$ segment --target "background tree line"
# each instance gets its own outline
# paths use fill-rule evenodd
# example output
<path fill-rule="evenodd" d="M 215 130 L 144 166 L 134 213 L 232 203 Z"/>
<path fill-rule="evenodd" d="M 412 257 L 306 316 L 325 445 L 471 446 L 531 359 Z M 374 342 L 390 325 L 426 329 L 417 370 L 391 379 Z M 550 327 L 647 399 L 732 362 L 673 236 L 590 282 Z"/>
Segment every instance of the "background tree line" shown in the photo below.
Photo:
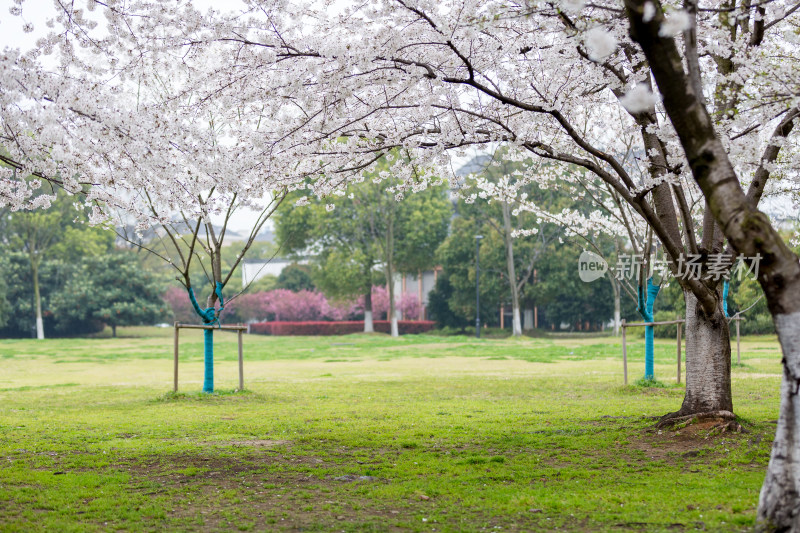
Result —
<path fill-rule="evenodd" d="M 309 265 L 290 265 L 278 276 L 263 276 L 244 291 L 252 295 L 277 290 L 318 292 L 334 304 L 352 300 L 348 317 L 361 320 L 371 311 L 374 288 L 394 289 L 386 281 L 400 273 L 412 273 L 437 268 L 437 280 L 428 302 L 428 316 L 445 332 L 473 332 L 475 319 L 475 235 L 484 235 L 480 245 L 481 283 L 481 321 L 489 327 L 500 326 L 500 307 L 507 309 L 506 328 L 532 329 L 531 312 L 536 309 L 536 326 L 546 330 L 599 330 L 612 319 L 614 304 L 612 285 L 603 280 L 584 284 L 577 275 L 578 257 L 586 245 L 557 224 L 545 222 L 500 201 L 469 201 L 468 195 L 455 195 L 444 185 L 408 195 L 401 203 L 384 191 L 390 183 L 366 179 L 348 196 L 310 202 L 307 206 L 295 207 L 300 191 L 275 214 L 276 232 L 280 243 L 254 243 L 248 257 L 267 261 L 277 254 L 309 259 Z M 88 226 L 87 214 L 74 206 L 71 199 L 61 195 L 46 211 L 4 211 L 0 219 L 0 337 L 65 336 L 96 333 L 108 325 L 116 335 L 116 326 L 195 320 L 189 302 L 167 265 L 135 247 L 125 247 L 110 228 Z M 732 314 L 753 305 L 741 326 L 744 333 L 770 333 L 774 329 L 759 286 L 751 279 L 732 279 L 728 308 Z M 670 320 L 684 315 L 684 299 L 678 284 L 664 284 L 655 308 L 655 320 Z M 543 207 L 554 211 L 576 205 L 564 188 L 526 185 L 523 192 Z M 493 166 L 485 155 L 468 164 L 486 179 L 497 180 L 514 173 L 516 163 L 505 161 Z M 223 321 L 234 322 L 253 320 L 247 305 L 233 305 L 223 315 Z M 621 294 L 621 316 L 630 321 L 639 320 L 634 300 Z M 222 249 L 222 261 L 234 264 L 236 247 Z M 594 245 L 613 253 L 614 241 L 601 238 Z M 656 328 L 656 336 L 674 336 L 674 326 Z M 513 230 L 536 228 L 535 234 L 514 238 Z M 392 309 L 381 304 L 378 318 L 390 319 Z M 413 304 L 403 300 L 404 318 L 418 318 L 407 315 Z M 525 318 L 515 325 L 515 310 Z M 37 316 L 41 318 L 41 331 L 37 331 Z"/>

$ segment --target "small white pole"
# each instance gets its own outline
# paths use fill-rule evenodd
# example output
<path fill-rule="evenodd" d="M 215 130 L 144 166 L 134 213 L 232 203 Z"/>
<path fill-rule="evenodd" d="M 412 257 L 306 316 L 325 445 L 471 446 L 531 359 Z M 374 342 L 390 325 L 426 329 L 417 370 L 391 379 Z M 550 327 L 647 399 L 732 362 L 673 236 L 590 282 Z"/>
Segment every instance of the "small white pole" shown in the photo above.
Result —
<path fill-rule="evenodd" d="M 626 333 L 626 322 L 624 318 L 621 323 L 622 333 L 622 339 L 623 359 L 624 379 L 624 383 L 626 386 L 628 382 L 627 361 Z"/>

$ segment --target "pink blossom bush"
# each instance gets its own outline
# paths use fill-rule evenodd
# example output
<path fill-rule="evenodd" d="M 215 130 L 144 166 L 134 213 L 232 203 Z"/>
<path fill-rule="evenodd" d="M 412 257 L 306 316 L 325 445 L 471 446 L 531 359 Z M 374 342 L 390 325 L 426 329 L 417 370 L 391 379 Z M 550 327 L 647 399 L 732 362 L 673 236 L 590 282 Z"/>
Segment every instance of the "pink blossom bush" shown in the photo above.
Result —
<path fill-rule="evenodd" d="M 304 290 L 296 292 L 284 289 L 277 289 L 272 291 L 243 294 L 226 303 L 223 320 L 228 322 L 279 321 L 284 322 L 361 320 L 364 314 L 364 300 L 363 296 L 357 300 L 337 302 L 329 301 L 322 292 Z M 420 310 L 419 300 L 415 294 L 406 294 L 399 297 L 397 310 L 404 318 L 414 320 L 418 318 Z M 373 311 L 376 318 L 387 317 L 389 304 L 386 287 L 375 286 L 372 293 Z M 173 299 L 167 299 L 175 309 L 182 306 L 191 313 L 191 308 L 186 294 L 178 289 L 170 289 Z"/>
<path fill-rule="evenodd" d="M 398 319 L 401 315 L 404 319 L 418 319 L 421 308 L 419 300 L 417 295 L 412 293 L 406 294 L 400 294 L 397 300 L 397 305 Z M 372 308 L 374 316 L 388 319 L 389 303 L 388 289 L 384 286 L 373 286 L 372 291 Z M 362 295 L 358 300 L 356 308 L 362 316 L 364 312 L 364 298 Z"/>
<path fill-rule="evenodd" d="M 227 303 L 223 318 L 228 321 L 232 319 L 242 322 L 247 322 L 266 319 L 270 310 L 268 292 L 258 292 L 256 293 L 239 295 L 239 296 Z"/>
<path fill-rule="evenodd" d="M 347 302 L 338 305 L 330 303 L 321 292 L 304 290 L 296 292 L 284 289 L 277 289 L 271 291 L 240 295 L 225 308 L 229 317 L 234 316 L 239 320 L 244 322 L 261 321 L 302 321 L 343 320 L 347 318 L 351 318 L 355 311 L 353 304 Z"/>
<path fill-rule="evenodd" d="M 191 305 L 187 291 L 185 289 L 173 286 L 169 288 L 163 296 L 164 301 L 171 307 L 174 320 L 183 323 L 193 323 L 200 320 Z"/>

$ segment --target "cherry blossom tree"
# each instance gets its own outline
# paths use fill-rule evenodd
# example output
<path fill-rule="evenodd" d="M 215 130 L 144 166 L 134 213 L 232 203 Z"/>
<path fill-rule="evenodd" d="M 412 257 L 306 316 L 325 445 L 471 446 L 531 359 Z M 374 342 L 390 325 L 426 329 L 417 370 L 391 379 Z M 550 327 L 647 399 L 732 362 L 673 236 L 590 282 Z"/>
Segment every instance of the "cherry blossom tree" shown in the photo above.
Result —
<path fill-rule="evenodd" d="M 768 144 L 763 150 L 761 162 L 746 193 L 741 185 L 736 167 L 703 100 L 701 74 L 683 66 L 680 53 L 672 36 L 662 30 L 666 23 L 662 6 L 631 0 L 625 4 L 632 37 L 644 51 L 664 100 L 664 106 L 679 137 L 693 175 L 707 199 L 711 211 L 735 250 L 747 254 L 759 254 L 763 258 L 758 277 L 773 317 L 783 353 L 783 379 L 781 387 L 781 411 L 767 474 L 759 500 L 758 519 L 768 530 L 795 531 L 800 529 L 798 490 L 798 463 L 800 459 L 797 444 L 800 433 L 800 397 L 798 393 L 800 354 L 800 262 L 783 241 L 766 216 L 757 209 L 757 201 L 772 169 L 768 164 L 776 160 L 786 136 L 791 131 L 797 108 L 794 99 L 787 100 L 784 115 L 773 134 L 778 142 Z M 768 22 L 764 6 L 758 6 L 753 24 L 751 42 L 760 38 L 770 24 L 787 16 L 784 10 Z M 750 14 L 748 7 L 733 7 L 730 12 L 744 18 Z M 723 95 L 733 99 L 737 94 L 730 92 Z M 690 11 L 688 17 L 697 15 Z"/>
<path fill-rule="evenodd" d="M 201 20 L 191 5 L 161 11 L 157 3 L 128 6 L 104 6 L 109 23 L 98 31 L 96 23 L 74 4 L 55 3 L 59 13 L 54 30 L 28 53 L 5 49 L 0 59 L 3 93 L 0 99 L 0 141 L 5 149 L 0 156 L 0 204 L 16 209 L 46 207 L 55 196 L 35 193 L 46 182 L 72 193 L 83 190 L 94 221 L 114 220 L 123 213 L 138 220 L 137 231 L 157 226 L 158 241 L 140 244 L 173 266 L 197 314 L 205 324 L 218 324 L 223 289 L 263 225 L 289 190 L 313 186 L 318 194 L 326 195 L 347 185 L 347 173 L 320 174 L 320 161 L 297 147 L 313 151 L 316 144 L 288 135 L 298 119 L 295 104 L 275 97 L 266 108 L 261 103 L 233 102 L 214 85 L 225 66 L 211 50 L 190 48 L 189 56 L 177 54 L 168 28 L 177 19 L 179 34 Z M 221 252 L 230 218 L 235 210 L 247 208 L 259 211 L 251 232 L 230 270 L 223 269 Z M 197 302 L 191 267 L 199 263 L 211 290 L 204 308 Z M 205 391 L 213 392 L 213 331 L 208 329 L 205 341 L 206 365 Z M 41 55 L 54 54 L 57 66 L 42 67 Z M 221 228 L 211 223 L 214 217 L 224 218 Z"/>

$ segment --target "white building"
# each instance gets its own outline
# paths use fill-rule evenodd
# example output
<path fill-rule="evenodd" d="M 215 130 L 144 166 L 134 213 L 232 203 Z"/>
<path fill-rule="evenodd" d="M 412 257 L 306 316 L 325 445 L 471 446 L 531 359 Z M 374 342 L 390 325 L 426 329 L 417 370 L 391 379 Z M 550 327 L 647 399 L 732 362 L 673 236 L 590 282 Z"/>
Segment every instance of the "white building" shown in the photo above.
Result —
<path fill-rule="evenodd" d="M 395 282 L 395 294 L 397 299 L 400 294 L 416 294 L 421 304 L 421 314 L 417 317 L 399 317 L 406 320 L 423 320 L 428 319 L 428 297 L 430 293 L 434 288 L 441 268 L 437 267 L 437 269 L 419 272 L 415 274 L 401 274 Z"/>
<path fill-rule="evenodd" d="M 308 264 L 308 260 L 304 258 L 302 259 L 295 259 L 279 258 L 275 257 L 270 260 L 266 260 L 254 259 L 250 260 L 246 259 L 243 261 L 241 269 L 242 273 L 242 288 L 246 287 L 251 283 L 267 275 L 271 275 L 278 277 L 284 268 L 291 264 Z"/>

